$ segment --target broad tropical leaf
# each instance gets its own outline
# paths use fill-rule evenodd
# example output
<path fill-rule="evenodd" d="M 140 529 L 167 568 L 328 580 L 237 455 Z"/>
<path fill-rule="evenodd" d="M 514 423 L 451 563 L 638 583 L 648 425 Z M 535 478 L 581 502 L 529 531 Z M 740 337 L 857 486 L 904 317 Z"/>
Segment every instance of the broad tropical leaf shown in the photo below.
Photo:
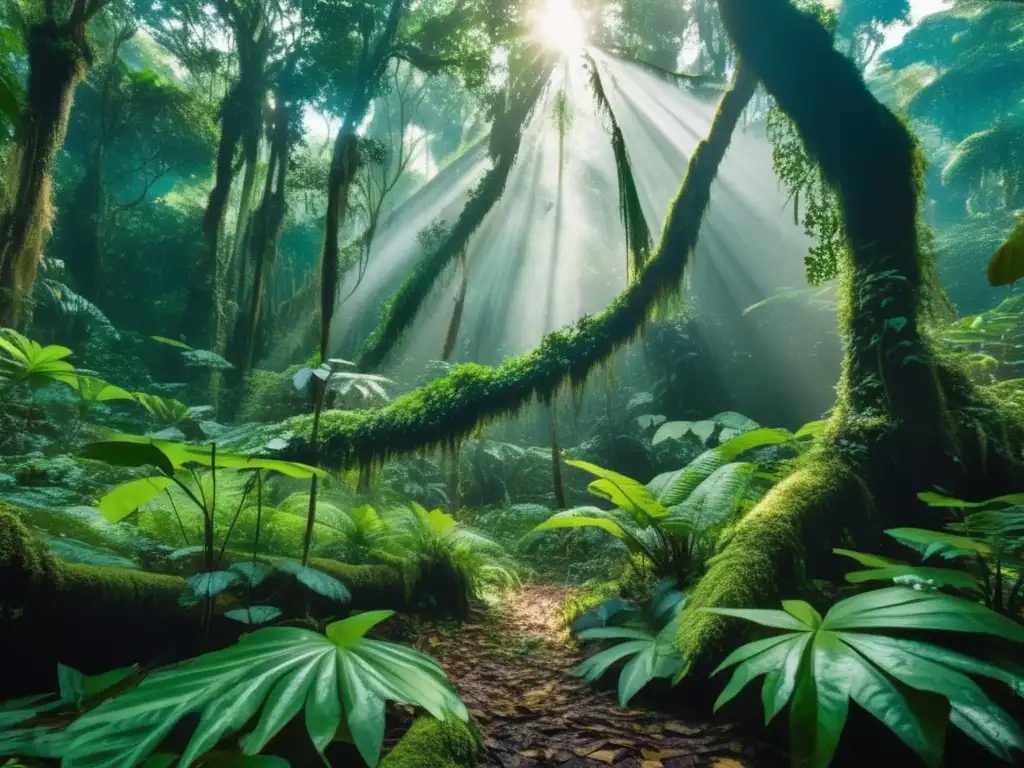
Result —
<path fill-rule="evenodd" d="M 944 508 L 980 508 L 994 506 L 1009 506 L 1024 505 L 1024 494 L 1012 494 L 996 497 L 978 502 L 966 501 L 934 492 L 923 492 L 918 494 L 918 498 L 923 501 L 931 507 Z"/>
<path fill-rule="evenodd" d="M 215 597 L 243 579 L 236 571 L 209 571 L 195 574 L 185 579 L 196 597 L 209 598 Z"/>
<path fill-rule="evenodd" d="M 701 609 L 788 631 L 784 634 L 759 640 L 734 650 L 715 672 L 734 667 L 733 676 L 716 703 L 716 709 L 731 700 L 752 680 L 765 675 L 762 695 L 766 717 L 769 721 L 790 702 L 791 745 L 796 763 L 824 768 L 832 759 L 845 723 L 850 698 L 871 713 L 930 765 L 938 765 L 943 750 L 946 724 L 951 723 L 991 752 L 1008 760 L 1014 750 L 1024 750 L 1024 732 L 1012 717 L 992 702 L 967 675 L 974 674 L 998 680 L 1024 695 L 1018 668 L 953 652 L 935 644 L 886 636 L 872 631 L 886 628 L 981 633 L 1024 644 L 1024 628 L 979 604 L 935 592 L 894 587 L 865 593 L 837 602 L 822 621 L 812 607 L 798 600 L 784 603 L 784 611 L 729 609 Z"/>
<path fill-rule="evenodd" d="M 23 383 L 34 389 L 42 387 L 53 381 L 59 381 L 74 388 L 78 387 L 78 375 L 74 366 L 64 359 L 72 354 L 70 349 L 57 345 L 43 346 L 12 329 L 4 328 L 0 330 L 0 356 L 0 377 L 11 381 Z"/>
<path fill-rule="evenodd" d="M 439 719 L 451 715 L 467 721 L 468 713 L 436 661 L 409 648 L 362 637 L 369 622 L 364 613 L 328 626 L 328 636 L 293 627 L 263 628 L 246 635 L 234 646 L 198 657 L 175 668 L 158 671 L 146 677 L 138 687 L 106 701 L 74 722 L 64 731 L 64 765 L 68 768 L 122 768 L 144 762 L 185 716 L 198 713 L 199 722 L 177 765 L 187 768 L 255 718 L 255 726 L 238 740 L 245 755 L 256 755 L 291 720 L 305 710 L 305 726 L 316 749 L 322 752 L 342 727 L 343 719 L 361 756 L 371 766 L 378 762 L 383 736 L 385 699 L 421 707 Z M 340 638 L 346 642 L 341 646 L 331 638 Z"/>
<path fill-rule="evenodd" d="M 674 645 L 682 609 L 685 603 L 680 593 L 679 599 L 670 602 L 668 609 L 661 612 L 661 620 L 657 623 L 646 623 L 642 626 L 606 626 L 586 629 L 578 633 L 579 638 L 585 640 L 620 640 L 625 641 L 590 656 L 574 669 L 590 683 L 603 676 L 616 662 L 628 657 L 632 657 L 622 669 L 618 682 L 618 698 L 620 706 L 626 707 L 634 696 L 654 678 L 673 678 L 685 668 L 685 661 Z"/>
<path fill-rule="evenodd" d="M 547 530 L 586 527 L 594 527 L 605 531 L 620 540 L 627 540 L 627 534 L 619 523 L 607 517 L 588 516 L 584 512 L 593 512 L 595 508 L 580 508 L 560 512 L 533 528 L 531 532 Z"/>
<path fill-rule="evenodd" d="M 161 336 L 151 336 L 152 339 L 160 343 L 175 347 L 187 351 L 192 351 L 193 348 L 181 341 Z"/>
<path fill-rule="evenodd" d="M 133 400 L 133 395 L 123 388 L 112 385 L 100 379 L 87 376 L 79 375 L 77 389 L 82 400 L 88 402 L 105 402 L 115 400 Z"/>
<path fill-rule="evenodd" d="M 257 625 L 267 623 L 277 618 L 282 614 L 281 610 L 273 606 L 252 606 L 248 608 L 236 609 L 225 612 L 224 616 L 232 620 L 247 624 Z"/>
<path fill-rule="evenodd" d="M 670 509 L 670 516 L 662 522 L 671 531 L 675 523 L 680 522 L 685 524 L 684 529 L 699 534 L 706 530 L 729 520 L 742 502 L 751 476 L 755 468 L 753 464 L 738 462 L 722 465 L 696 487 L 690 495 L 679 505 Z"/>
<path fill-rule="evenodd" d="M 351 594 L 345 585 L 337 579 L 327 574 L 296 562 L 287 561 L 276 564 L 277 569 L 294 576 L 298 581 L 312 591 L 329 599 L 341 602 L 348 602 L 351 598 Z"/>
<path fill-rule="evenodd" d="M 104 446 L 101 450 L 109 451 L 108 462 L 133 466 L 139 465 L 139 460 L 134 458 L 132 452 L 141 450 L 137 446 L 151 446 L 157 448 L 170 462 L 174 470 L 189 465 L 209 468 L 213 460 L 213 453 L 209 445 L 197 445 L 149 437 L 126 434 L 116 434 L 108 440 L 88 446 L 86 450 L 93 450 L 93 446 Z M 320 469 L 296 462 L 233 454 L 219 450 L 216 454 L 216 467 L 234 469 L 264 469 L 279 472 L 287 476 L 299 479 L 309 479 L 314 476 L 326 477 L 327 473 Z"/>
<path fill-rule="evenodd" d="M 566 464 L 583 470 L 602 479 L 590 483 L 587 490 L 595 495 L 606 499 L 627 512 L 639 523 L 646 524 L 648 518 L 658 519 L 667 515 L 667 510 L 642 483 L 625 476 L 586 462 L 575 460 L 567 460 Z"/>
<path fill-rule="evenodd" d="M 116 523 L 131 514 L 166 488 L 172 481 L 170 477 L 154 476 L 128 482 L 116 487 L 102 497 L 97 506 L 108 523 Z"/>
<path fill-rule="evenodd" d="M 669 439 L 680 439 L 691 432 L 702 443 L 707 443 L 718 426 L 717 422 L 713 420 L 703 421 L 676 421 L 663 423 L 658 429 L 652 439 L 652 444 L 656 445 Z M 733 436 L 738 433 L 734 432 Z"/>

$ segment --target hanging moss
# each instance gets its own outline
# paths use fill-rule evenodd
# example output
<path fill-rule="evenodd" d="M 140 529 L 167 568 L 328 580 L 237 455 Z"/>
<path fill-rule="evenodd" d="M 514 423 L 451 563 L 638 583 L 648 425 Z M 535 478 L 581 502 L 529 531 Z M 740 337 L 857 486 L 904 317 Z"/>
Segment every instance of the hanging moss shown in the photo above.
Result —
<path fill-rule="evenodd" d="M 523 127 L 548 82 L 553 64 L 550 55 L 539 58 L 536 67 L 530 70 L 528 87 L 520 98 L 509 100 L 509 105 L 493 123 L 489 147 L 494 164 L 471 192 L 460 215 L 445 240 L 422 260 L 384 307 L 377 328 L 367 339 L 359 355 L 358 366 L 361 370 L 370 370 L 379 366 L 397 343 L 406 329 L 412 324 L 420 308 L 443 273 L 453 264 L 503 193 L 519 149 Z"/>
<path fill-rule="evenodd" d="M 596 62 L 588 51 L 584 53 L 590 75 L 590 82 L 599 110 L 604 112 L 611 120 L 612 148 L 616 165 L 620 215 L 626 235 L 627 249 L 627 273 L 631 280 L 640 272 L 648 258 L 652 244 L 652 236 L 641 206 L 634 176 L 622 132 L 607 96 Z"/>
<path fill-rule="evenodd" d="M 385 756 L 380 764 L 381 768 L 469 768 L 477 763 L 481 746 L 481 740 L 479 734 L 474 726 L 452 718 L 443 721 L 425 714 L 419 716 L 395 747 Z"/>
<path fill-rule="evenodd" d="M 547 335 L 535 351 L 509 360 L 497 368 L 473 364 L 460 365 L 448 375 L 403 396 L 386 408 L 357 411 L 330 411 L 323 413 L 317 455 L 332 464 L 347 467 L 359 464 L 367 466 L 391 456 L 454 443 L 487 421 L 518 410 L 535 399 L 547 401 L 563 386 L 581 387 L 592 369 L 637 335 L 649 312 L 662 297 L 678 292 L 683 274 L 697 240 L 700 223 L 709 201 L 711 186 L 739 118 L 755 89 L 756 81 L 741 68 L 736 83 L 722 101 L 709 135 L 694 151 L 683 186 L 668 215 L 660 246 L 637 279 L 603 312 L 582 318 L 570 327 Z M 308 441 L 313 419 L 307 415 L 282 424 L 280 430 L 295 434 L 289 453 L 306 458 L 312 455 Z"/>

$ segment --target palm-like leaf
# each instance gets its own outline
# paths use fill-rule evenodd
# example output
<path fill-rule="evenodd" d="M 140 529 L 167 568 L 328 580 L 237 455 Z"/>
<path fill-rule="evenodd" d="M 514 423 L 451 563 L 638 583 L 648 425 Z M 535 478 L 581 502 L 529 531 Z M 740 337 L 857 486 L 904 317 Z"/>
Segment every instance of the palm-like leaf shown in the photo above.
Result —
<path fill-rule="evenodd" d="M 735 650 L 715 672 L 735 666 L 732 678 L 716 703 L 716 709 L 731 700 L 752 680 L 765 675 L 762 695 L 767 722 L 790 703 L 791 744 L 795 763 L 824 768 L 830 763 L 845 725 L 850 698 L 881 721 L 929 765 L 937 765 L 943 749 L 946 723 L 950 722 L 995 755 L 1010 761 L 1014 750 L 1024 750 L 1024 732 L 1011 716 L 992 702 L 967 674 L 1003 681 L 1021 695 L 1024 678 L 1014 667 L 961 654 L 931 643 L 890 637 L 875 631 L 881 629 L 912 629 L 984 634 L 1015 643 L 1024 643 L 1024 628 L 981 605 L 941 593 L 894 587 L 857 595 L 835 604 L 823 620 L 810 605 L 800 601 L 783 602 L 784 610 L 702 609 L 787 631 L 783 634 L 750 643 Z"/>
<path fill-rule="evenodd" d="M 244 754 L 257 754 L 287 723 L 304 710 L 307 733 L 320 753 L 344 726 L 364 759 L 371 767 L 379 760 L 384 730 L 384 702 L 388 699 L 424 708 L 437 719 L 452 715 L 466 721 L 468 713 L 436 661 L 409 648 L 363 637 L 371 627 L 393 614 L 389 610 L 360 614 L 328 626 L 327 636 L 293 627 L 265 628 L 244 636 L 235 646 L 203 655 L 178 667 L 150 674 L 137 688 L 109 700 L 80 717 L 65 730 L 64 765 L 68 768 L 130 768 L 143 762 L 186 715 L 199 714 L 199 722 L 178 764 L 185 768 L 255 719 L 255 725 L 239 739 Z"/>
<path fill-rule="evenodd" d="M 72 354 L 71 350 L 65 347 L 56 345 L 43 346 L 13 330 L 5 328 L 0 335 L 0 366 L 0 378 L 26 384 L 33 389 L 44 386 L 52 381 L 59 381 L 74 388 L 78 387 L 78 376 L 73 365 L 64 359 Z"/>

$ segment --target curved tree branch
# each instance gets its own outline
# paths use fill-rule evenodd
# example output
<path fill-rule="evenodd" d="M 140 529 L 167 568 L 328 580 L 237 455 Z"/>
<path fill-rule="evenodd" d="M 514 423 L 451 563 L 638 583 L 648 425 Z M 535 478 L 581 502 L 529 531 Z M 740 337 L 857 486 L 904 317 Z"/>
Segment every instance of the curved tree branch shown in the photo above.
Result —
<path fill-rule="evenodd" d="M 680 289 L 682 277 L 698 239 L 700 223 L 710 201 L 711 187 L 739 119 L 755 90 L 756 80 L 751 71 L 741 65 L 734 84 L 722 100 L 708 137 L 694 150 L 680 193 L 671 207 L 659 247 L 636 280 L 601 314 L 583 318 L 569 328 L 549 334 L 536 350 L 494 368 L 473 364 L 460 365 L 450 374 L 404 396 L 386 408 L 361 411 L 333 411 L 323 414 L 317 446 L 310 446 L 308 437 L 295 439 L 288 453 L 318 456 L 338 466 L 367 465 L 393 455 L 456 441 L 485 421 L 515 411 L 536 399 L 548 400 L 564 385 L 580 386 L 594 367 L 636 336 L 657 300 Z M 285 423 L 285 428 L 300 436 L 309 436 L 313 418 L 306 416 Z"/>

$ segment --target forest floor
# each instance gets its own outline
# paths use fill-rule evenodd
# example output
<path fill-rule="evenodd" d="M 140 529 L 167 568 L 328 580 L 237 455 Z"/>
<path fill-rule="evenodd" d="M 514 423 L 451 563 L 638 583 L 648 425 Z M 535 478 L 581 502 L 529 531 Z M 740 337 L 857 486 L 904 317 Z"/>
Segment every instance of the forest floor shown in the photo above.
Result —
<path fill-rule="evenodd" d="M 562 621 L 566 589 L 561 587 L 530 585 L 505 596 L 501 603 L 488 612 L 475 614 L 455 630 L 440 625 L 419 636 L 417 648 L 438 658 L 482 730 L 486 766 L 513 768 L 548 765 L 578 768 L 612 765 L 622 768 L 762 768 L 783 764 L 779 756 L 763 744 L 752 743 L 739 736 L 737 729 L 725 722 L 694 721 L 650 710 L 618 708 L 614 690 L 598 690 L 571 673 L 580 657 Z"/>

